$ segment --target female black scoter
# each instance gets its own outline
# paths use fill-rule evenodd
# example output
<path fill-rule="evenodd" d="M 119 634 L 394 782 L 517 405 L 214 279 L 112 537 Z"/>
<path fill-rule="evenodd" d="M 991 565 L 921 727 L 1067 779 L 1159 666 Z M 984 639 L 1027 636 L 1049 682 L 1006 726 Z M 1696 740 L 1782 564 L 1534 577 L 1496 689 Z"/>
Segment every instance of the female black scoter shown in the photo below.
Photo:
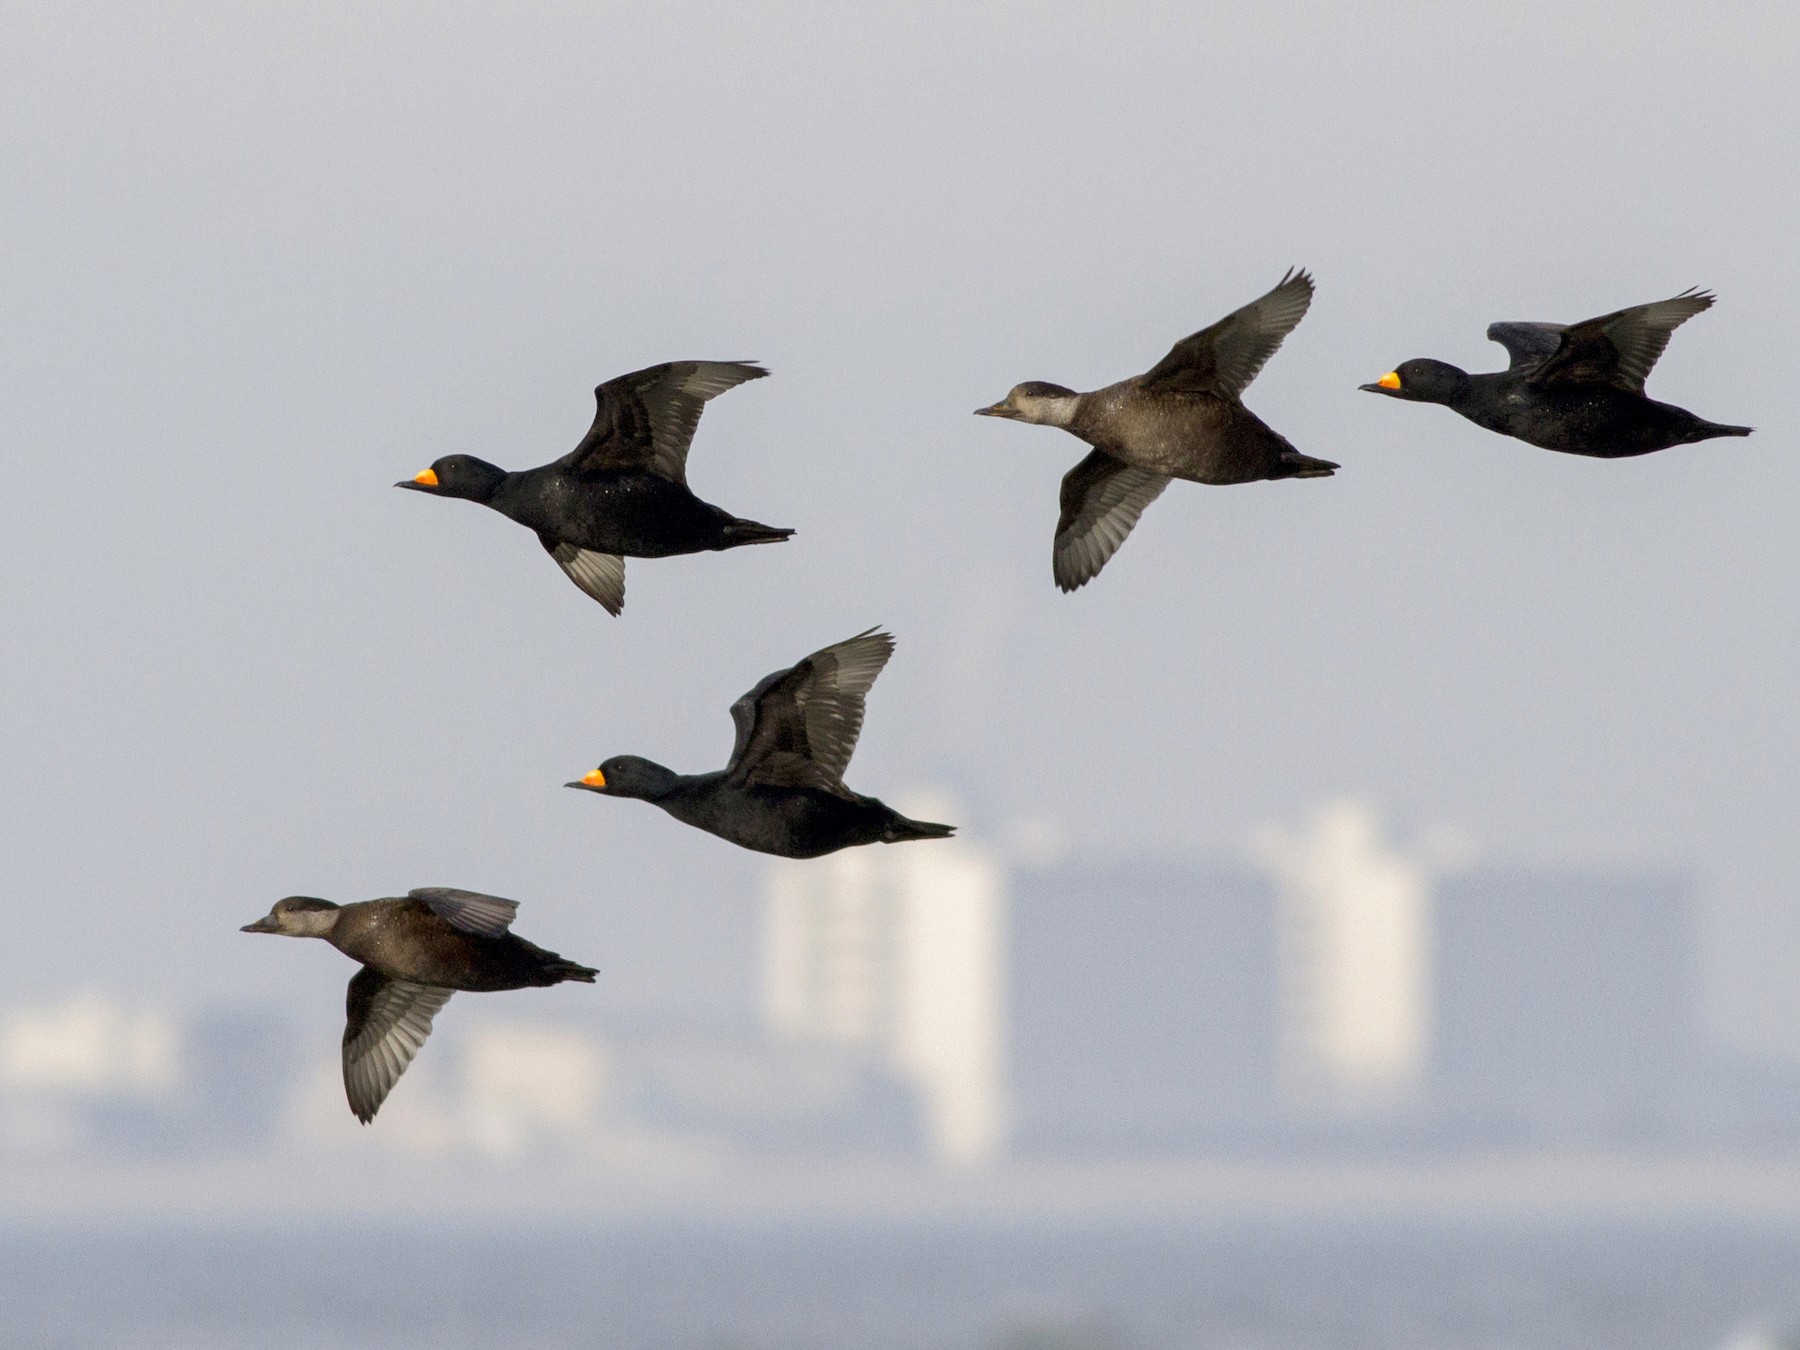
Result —
<path fill-rule="evenodd" d="M 1061 512 L 1053 543 L 1053 576 L 1060 589 L 1071 592 L 1093 578 L 1122 544 L 1143 511 L 1176 478 L 1217 486 L 1272 479 L 1328 477 L 1340 466 L 1303 455 L 1241 403 L 1241 393 L 1307 312 L 1314 289 L 1309 274 L 1290 270 L 1271 292 L 1180 342 L 1150 371 L 1087 394 L 1035 380 L 1014 387 L 1003 401 L 975 413 L 1064 428 L 1095 449 L 1061 480 Z"/>
<path fill-rule="evenodd" d="M 1750 435 L 1753 428 L 1708 422 L 1683 409 L 1647 398 L 1643 384 L 1677 326 L 1714 304 L 1714 295 L 1692 289 L 1670 299 L 1631 307 L 1571 325 L 1504 321 L 1488 327 L 1487 337 L 1505 347 L 1511 360 L 1507 371 L 1470 374 L 1448 363 L 1429 359 L 1409 360 L 1362 389 L 1405 400 L 1443 404 L 1482 427 L 1550 450 L 1601 458 L 1631 457 L 1709 438 Z"/>
<path fill-rule="evenodd" d="M 535 531 L 544 547 L 575 584 L 616 616 L 624 603 L 624 557 L 652 558 L 784 541 L 794 532 L 738 518 L 697 498 L 687 487 L 684 464 L 706 400 L 769 372 L 748 362 L 683 361 L 659 365 L 613 379 L 595 388 L 597 412 L 588 434 L 572 452 L 553 463 L 512 473 L 471 455 L 449 455 L 398 487 L 478 502 Z"/>
<path fill-rule="evenodd" d="M 494 991 L 554 985 L 564 981 L 593 982 L 597 971 L 540 948 L 508 931 L 518 907 L 515 901 L 456 889 L 419 888 L 402 898 L 385 898 L 340 906 L 321 899 L 297 896 L 280 899 L 265 918 L 244 926 L 241 931 L 323 939 L 363 965 L 349 983 L 342 1053 L 343 1078 L 349 1105 L 360 1121 L 368 1123 L 429 1035 L 433 1018 L 455 991 Z"/>
<path fill-rule="evenodd" d="M 851 846 L 945 837 L 954 833 L 951 826 L 907 819 L 876 799 L 852 792 L 842 781 L 863 723 L 865 696 L 894 650 L 893 636 L 873 629 L 814 653 L 792 667 L 769 675 L 731 706 L 737 736 L 730 760 L 724 771 L 685 776 L 636 755 L 611 758 L 569 787 L 652 802 L 677 819 L 748 849 L 791 858 L 812 858 Z"/>

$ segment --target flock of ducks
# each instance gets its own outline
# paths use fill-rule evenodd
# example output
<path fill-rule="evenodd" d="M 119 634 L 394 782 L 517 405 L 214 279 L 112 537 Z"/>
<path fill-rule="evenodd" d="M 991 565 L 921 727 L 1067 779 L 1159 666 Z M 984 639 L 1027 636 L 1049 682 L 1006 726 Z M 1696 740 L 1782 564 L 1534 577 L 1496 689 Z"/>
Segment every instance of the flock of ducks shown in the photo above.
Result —
<path fill-rule="evenodd" d="M 1241 394 L 1309 309 L 1315 285 L 1305 270 L 1290 270 L 1267 294 L 1179 342 L 1148 372 L 1085 394 L 1042 381 L 1025 382 L 976 414 L 1062 428 L 1093 448 L 1063 479 L 1052 551 L 1052 575 L 1063 592 L 1085 585 L 1103 569 L 1147 508 L 1174 479 L 1217 485 L 1333 475 L 1340 465 L 1303 454 L 1243 405 Z M 794 532 L 734 516 L 694 495 L 686 481 L 686 458 L 706 401 L 769 372 L 751 362 L 680 361 L 654 366 L 599 385 L 594 423 L 574 451 L 541 467 L 513 472 L 466 454 L 441 458 L 399 488 L 481 503 L 529 529 L 573 582 L 614 616 L 623 611 L 626 557 L 653 558 L 785 541 Z M 568 787 L 651 802 L 680 821 L 757 852 L 806 860 L 858 845 L 948 837 L 953 826 L 912 820 L 846 786 L 843 778 L 862 726 L 866 696 L 894 650 L 893 636 L 872 628 L 765 677 L 731 706 L 736 741 L 724 770 L 685 775 L 638 756 L 611 757 Z M 402 896 L 339 906 L 313 897 L 287 897 L 242 931 L 324 939 L 362 966 L 349 984 L 342 1058 L 347 1099 L 358 1120 L 369 1122 L 430 1033 L 432 1019 L 456 990 L 483 992 L 593 981 L 597 972 L 511 934 L 516 902 L 462 890 L 423 887 Z M 1362 389 L 1400 400 L 1442 404 L 1486 428 L 1550 450 L 1616 459 L 1716 437 L 1749 435 L 1751 428 L 1713 423 L 1645 395 L 1644 382 L 1676 327 L 1715 303 L 1710 293 L 1691 291 L 1573 324 L 1495 322 L 1486 331 L 1511 357 L 1507 370 L 1473 375 L 1438 360 L 1410 359 Z"/>

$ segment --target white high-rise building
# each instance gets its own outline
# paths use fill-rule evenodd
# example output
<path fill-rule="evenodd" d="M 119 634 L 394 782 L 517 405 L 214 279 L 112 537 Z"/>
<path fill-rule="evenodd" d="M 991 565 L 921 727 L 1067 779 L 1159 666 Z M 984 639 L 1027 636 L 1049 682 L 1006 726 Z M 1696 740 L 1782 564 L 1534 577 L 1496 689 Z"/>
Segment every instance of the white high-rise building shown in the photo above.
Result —
<path fill-rule="evenodd" d="M 993 1158 L 1004 1148 L 1008 1119 L 1005 1077 L 1004 874 L 998 862 L 976 844 L 956 839 L 848 849 L 815 861 L 777 861 L 768 874 L 764 958 L 764 1006 L 768 1024 L 780 1035 L 857 1049 L 886 1064 L 918 1092 L 932 1154 L 942 1162 L 967 1166 Z M 932 808 L 909 802 L 917 814 L 942 819 Z"/>
<path fill-rule="evenodd" d="M 1426 1065 L 1430 1016 L 1430 868 L 1423 859 L 1406 855 L 1385 842 L 1378 813 L 1364 802 L 1340 801 L 1321 811 L 1303 832 L 1269 831 L 1259 843 L 1261 857 L 1274 875 L 1281 893 L 1282 1083 L 1291 1107 L 1353 1113 L 1382 1110 L 1404 1104 L 1420 1090 Z"/>

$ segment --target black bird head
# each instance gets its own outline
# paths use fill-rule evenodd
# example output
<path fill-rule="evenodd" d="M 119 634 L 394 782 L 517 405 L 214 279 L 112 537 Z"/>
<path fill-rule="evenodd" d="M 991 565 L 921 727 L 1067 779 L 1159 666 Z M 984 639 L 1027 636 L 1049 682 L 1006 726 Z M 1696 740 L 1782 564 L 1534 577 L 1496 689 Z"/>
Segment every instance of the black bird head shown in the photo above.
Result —
<path fill-rule="evenodd" d="M 1361 385 L 1359 389 L 1383 394 L 1404 400 L 1446 404 L 1454 403 L 1467 392 L 1470 378 L 1466 372 L 1450 364 L 1432 359 L 1414 359 L 1403 363 L 1376 382 Z"/>
<path fill-rule="evenodd" d="M 441 458 L 412 479 L 399 482 L 395 486 L 442 496 L 466 499 L 483 503 L 491 499 L 506 477 L 506 472 L 494 465 L 476 457 L 458 454 Z"/>
<path fill-rule="evenodd" d="M 607 760 L 580 780 L 564 784 L 568 787 L 584 789 L 604 795 L 649 799 L 653 799 L 666 793 L 679 777 L 674 772 L 663 766 L 637 756 L 618 756 Z"/>

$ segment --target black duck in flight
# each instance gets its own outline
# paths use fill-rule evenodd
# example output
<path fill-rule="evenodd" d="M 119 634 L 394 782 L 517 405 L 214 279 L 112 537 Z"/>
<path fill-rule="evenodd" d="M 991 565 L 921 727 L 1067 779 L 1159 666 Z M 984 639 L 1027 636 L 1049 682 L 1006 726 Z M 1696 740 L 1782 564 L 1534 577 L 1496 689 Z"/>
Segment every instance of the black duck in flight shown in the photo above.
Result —
<path fill-rule="evenodd" d="M 863 723 L 865 696 L 894 650 L 893 636 L 873 629 L 814 653 L 792 667 L 770 674 L 731 706 L 737 739 L 725 770 L 686 776 L 637 756 L 612 757 L 569 787 L 650 801 L 677 819 L 748 849 L 790 858 L 813 858 L 851 846 L 946 837 L 954 832 L 952 826 L 909 820 L 876 799 L 852 792 L 842 781 Z"/>
<path fill-rule="evenodd" d="M 1750 435 L 1753 428 L 1712 423 L 1683 409 L 1647 398 L 1644 383 L 1677 326 L 1714 304 L 1713 294 L 1692 289 L 1669 299 L 1631 307 L 1571 325 L 1531 322 L 1498 322 L 1488 327 L 1487 337 L 1505 347 L 1511 360 L 1506 371 L 1472 374 L 1432 358 L 1409 360 L 1363 389 L 1403 400 L 1443 404 L 1484 428 L 1551 450 L 1600 458 L 1631 457 L 1709 438 Z"/>
<path fill-rule="evenodd" d="M 446 456 L 398 487 L 478 502 L 533 530 L 546 550 L 577 586 L 617 616 L 624 603 L 624 558 L 661 557 L 783 541 L 794 532 L 738 518 L 699 499 L 687 486 L 684 466 L 704 403 L 725 391 L 769 372 L 749 362 L 684 361 L 662 364 L 613 379 L 595 388 L 597 412 L 588 434 L 569 455 L 539 468 L 509 472 L 471 455 Z"/>
<path fill-rule="evenodd" d="M 1095 447 L 1061 482 L 1061 512 L 1053 543 L 1053 576 L 1062 591 L 1073 591 L 1093 578 L 1125 540 L 1141 513 L 1176 478 L 1217 486 L 1273 479 L 1328 477 L 1340 466 L 1302 454 L 1242 404 L 1241 393 L 1308 311 L 1314 284 L 1305 270 L 1289 271 L 1269 293 L 1180 342 L 1149 372 L 1086 394 L 1034 380 L 1014 387 L 1004 400 L 975 413 L 1060 427 Z"/>
<path fill-rule="evenodd" d="M 291 896 L 278 901 L 266 917 L 243 927 L 242 931 L 324 939 L 363 966 L 349 982 L 342 1052 L 343 1079 L 350 1108 L 361 1122 L 368 1123 L 428 1037 L 434 1016 L 457 990 L 485 992 L 554 985 L 564 981 L 593 982 L 597 971 L 540 948 L 508 931 L 518 906 L 514 901 L 456 889 L 419 888 L 403 896 L 342 905 L 311 897 Z"/>

